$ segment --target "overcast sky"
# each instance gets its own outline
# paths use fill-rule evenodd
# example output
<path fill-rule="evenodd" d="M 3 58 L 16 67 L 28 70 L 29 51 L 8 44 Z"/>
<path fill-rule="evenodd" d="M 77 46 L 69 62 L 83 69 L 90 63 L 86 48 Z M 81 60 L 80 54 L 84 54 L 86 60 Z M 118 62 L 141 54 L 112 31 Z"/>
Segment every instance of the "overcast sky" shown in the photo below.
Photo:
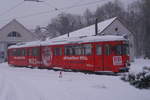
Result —
<path fill-rule="evenodd" d="M 6 24 L 11 21 L 11 20 L 16 18 L 19 22 L 29 29 L 33 29 L 34 28 L 38 25 L 42 26 L 46 26 L 50 21 L 50 19 L 54 17 L 60 13 L 63 11 L 59 11 L 53 10 L 56 8 L 61 9 L 59 8 L 64 8 L 72 6 L 76 6 L 78 5 L 87 3 L 97 1 L 101 1 L 90 5 L 79 7 L 75 7 L 71 9 L 67 9 L 63 10 L 64 11 L 63 12 L 67 12 L 77 14 L 82 14 L 85 10 L 85 9 L 89 8 L 90 10 L 94 11 L 96 7 L 101 5 L 109 1 L 114 1 L 112 0 L 41 0 L 45 2 L 32 2 L 20 0 L 1 0 L 0 5 L 0 28 Z M 127 5 L 136 0 L 120 0 L 125 4 L 123 5 Z"/>

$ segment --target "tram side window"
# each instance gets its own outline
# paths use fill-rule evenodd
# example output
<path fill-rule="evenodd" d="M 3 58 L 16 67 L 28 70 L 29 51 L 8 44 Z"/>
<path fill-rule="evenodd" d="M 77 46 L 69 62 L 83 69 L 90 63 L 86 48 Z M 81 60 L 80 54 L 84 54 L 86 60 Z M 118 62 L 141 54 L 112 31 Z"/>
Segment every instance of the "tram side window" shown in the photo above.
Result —
<path fill-rule="evenodd" d="M 121 45 L 117 45 L 115 49 L 116 54 L 118 55 L 122 55 L 123 51 L 122 53 L 122 46 Z"/>
<path fill-rule="evenodd" d="M 21 56 L 21 49 L 17 49 L 16 52 L 16 56 Z"/>
<path fill-rule="evenodd" d="M 71 46 L 66 46 L 65 49 L 65 55 L 68 56 L 75 56 L 82 55 L 82 47 L 79 45 L 73 45 Z"/>
<path fill-rule="evenodd" d="M 28 56 L 32 56 L 32 49 L 28 49 Z"/>
<path fill-rule="evenodd" d="M 39 56 L 40 55 L 40 51 L 39 48 L 32 48 L 32 56 Z"/>
<path fill-rule="evenodd" d="M 102 55 L 102 49 L 101 45 L 96 45 L 96 55 Z"/>
<path fill-rule="evenodd" d="M 21 49 L 21 56 L 26 56 L 26 49 Z"/>
<path fill-rule="evenodd" d="M 78 46 L 74 46 L 75 51 L 75 55 L 76 55 L 79 56 L 77 55 L 82 55 L 82 48 L 79 44 Z"/>
<path fill-rule="evenodd" d="M 129 48 L 128 44 L 124 44 L 122 47 L 124 56 L 125 55 L 128 55 L 129 53 Z"/>
<path fill-rule="evenodd" d="M 60 48 L 54 48 L 54 55 L 57 56 L 61 56 L 62 54 L 62 49 Z"/>
<path fill-rule="evenodd" d="M 84 55 L 92 55 L 92 45 L 90 44 L 84 44 L 83 47 Z"/>
<path fill-rule="evenodd" d="M 24 49 L 13 49 L 10 54 L 10 55 L 15 56 L 25 56 L 26 54 L 26 50 Z"/>
<path fill-rule="evenodd" d="M 13 56 L 16 56 L 16 49 L 13 49 L 11 52 L 12 57 Z"/>
<path fill-rule="evenodd" d="M 111 46 L 109 45 L 105 45 L 105 53 L 108 57 L 111 53 Z"/>
<path fill-rule="evenodd" d="M 65 55 L 67 56 L 71 56 L 73 54 L 72 47 L 73 46 L 66 46 L 65 49 Z"/>

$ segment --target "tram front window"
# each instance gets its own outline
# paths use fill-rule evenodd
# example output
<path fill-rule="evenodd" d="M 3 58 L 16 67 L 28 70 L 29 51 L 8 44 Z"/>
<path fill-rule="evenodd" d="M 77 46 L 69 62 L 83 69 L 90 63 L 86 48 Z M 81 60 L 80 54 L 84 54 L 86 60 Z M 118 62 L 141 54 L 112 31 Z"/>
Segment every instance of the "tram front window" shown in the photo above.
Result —
<path fill-rule="evenodd" d="M 123 44 L 125 45 L 117 45 L 113 47 L 113 50 L 116 55 L 128 55 L 129 53 L 129 49 L 127 44 Z"/>
<path fill-rule="evenodd" d="M 122 48 L 123 50 L 123 54 L 125 55 L 129 55 L 129 45 L 128 44 L 124 44 Z"/>

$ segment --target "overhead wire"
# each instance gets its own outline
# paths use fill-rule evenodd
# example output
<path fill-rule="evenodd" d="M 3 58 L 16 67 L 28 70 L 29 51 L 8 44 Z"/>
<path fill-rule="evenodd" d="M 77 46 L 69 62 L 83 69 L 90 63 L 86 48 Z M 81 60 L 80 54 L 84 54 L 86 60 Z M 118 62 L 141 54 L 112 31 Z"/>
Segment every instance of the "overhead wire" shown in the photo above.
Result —
<path fill-rule="evenodd" d="M 76 4 L 70 5 L 73 6 L 77 6 L 79 3 L 80 5 L 83 0 L 76 0 L 78 1 L 74 3 Z M 65 7 L 62 9 L 64 13 L 65 10 L 69 10 L 64 8 L 67 8 Z M 61 9 L 62 8 L 58 9 L 60 12 Z M 62 12 L 62 11 L 61 10 L 61 12 Z"/>
<path fill-rule="evenodd" d="M 80 7 L 94 4 L 100 2 L 105 1 L 107 0 L 96 0 L 98 1 L 89 2 L 76 5 L 74 5 L 66 7 L 61 8 L 57 8 L 57 10 L 55 9 L 50 11 L 50 10 L 36 13 L 31 14 L 23 16 L 15 17 L 16 18 L 23 19 L 21 18 L 26 18 L 39 15 L 48 13 L 57 11 L 62 10 L 60 11 L 69 10 L 67 9 L 71 10 L 69 9 Z M 10 19 L 6 19 L 4 20 L 0 20 L 1 21 L 6 21 Z M 20 6 L 18 5 L 22 3 L 22 2 L 17 5 Z M 15 9 L 17 7 L 16 5 Z M 55 6 L 54 8 L 56 8 Z"/>
<path fill-rule="evenodd" d="M 54 6 L 47 2 L 44 2 L 42 3 L 48 7 L 50 6 L 51 7 L 55 9 L 53 10 L 58 10 L 58 8 Z"/>
<path fill-rule="evenodd" d="M 54 6 L 47 2 L 43 2 L 44 4 L 45 5 L 49 7 L 49 6 L 53 8 L 54 8 L 55 11 L 60 11 L 61 13 L 63 12 L 59 10 L 62 10 L 58 8 L 59 7 Z M 80 3 L 82 3 L 80 2 L 84 0 L 80 0 L 78 1 L 73 5 L 71 6 L 74 6 Z M 50 0 L 52 1 L 54 0 Z M 64 11 L 64 10 L 63 9 L 63 11 Z"/>
<path fill-rule="evenodd" d="M 6 15 L 5 14 L 10 12 L 20 6 L 25 2 L 23 1 L 22 1 L 18 3 L 14 6 L 6 10 L 2 13 L 1 12 L 0 16 Z"/>
<path fill-rule="evenodd" d="M 71 10 L 69 9 L 80 7 L 90 5 L 100 2 L 105 1 L 107 0 L 96 0 L 98 1 L 89 2 L 77 5 L 67 6 L 69 7 L 59 8 L 62 10 L 68 9 Z"/>

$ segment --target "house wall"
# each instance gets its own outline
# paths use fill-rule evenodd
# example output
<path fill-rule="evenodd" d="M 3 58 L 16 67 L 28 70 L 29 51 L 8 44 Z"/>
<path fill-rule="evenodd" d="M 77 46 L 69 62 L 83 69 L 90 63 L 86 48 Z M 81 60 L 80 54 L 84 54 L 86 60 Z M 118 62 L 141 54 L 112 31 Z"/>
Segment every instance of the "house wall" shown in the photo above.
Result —
<path fill-rule="evenodd" d="M 16 22 L 13 22 L 11 23 L 7 26 L 0 30 L 0 41 L 15 42 L 22 42 L 23 41 L 24 42 L 37 40 L 36 36 L 32 35 L 34 34 L 29 31 L 20 26 L 21 25 L 14 23 Z M 14 31 L 15 31 L 21 34 L 21 37 L 8 37 L 8 34 L 13 31 Z"/>
<path fill-rule="evenodd" d="M 5 42 L 0 42 L 0 62 L 4 62 L 5 58 L 6 60 L 7 54 L 7 43 Z"/>
<path fill-rule="evenodd" d="M 7 55 L 7 49 L 9 44 L 14 44 L 20 42 L 26 42 L 38 40 L 38 39 L 33 33 L 28 30 L 22 25 L 15 20 L 12 21 L 6 25 L 1 29 L 0 30 L 0 62 L 4 61 L 5 59 L 6 61 Z M 10 32 L 14 32 L 13 31 L 17 32 L 22 36 L 20 37 L 8 37 L 8 35 Z"/>

